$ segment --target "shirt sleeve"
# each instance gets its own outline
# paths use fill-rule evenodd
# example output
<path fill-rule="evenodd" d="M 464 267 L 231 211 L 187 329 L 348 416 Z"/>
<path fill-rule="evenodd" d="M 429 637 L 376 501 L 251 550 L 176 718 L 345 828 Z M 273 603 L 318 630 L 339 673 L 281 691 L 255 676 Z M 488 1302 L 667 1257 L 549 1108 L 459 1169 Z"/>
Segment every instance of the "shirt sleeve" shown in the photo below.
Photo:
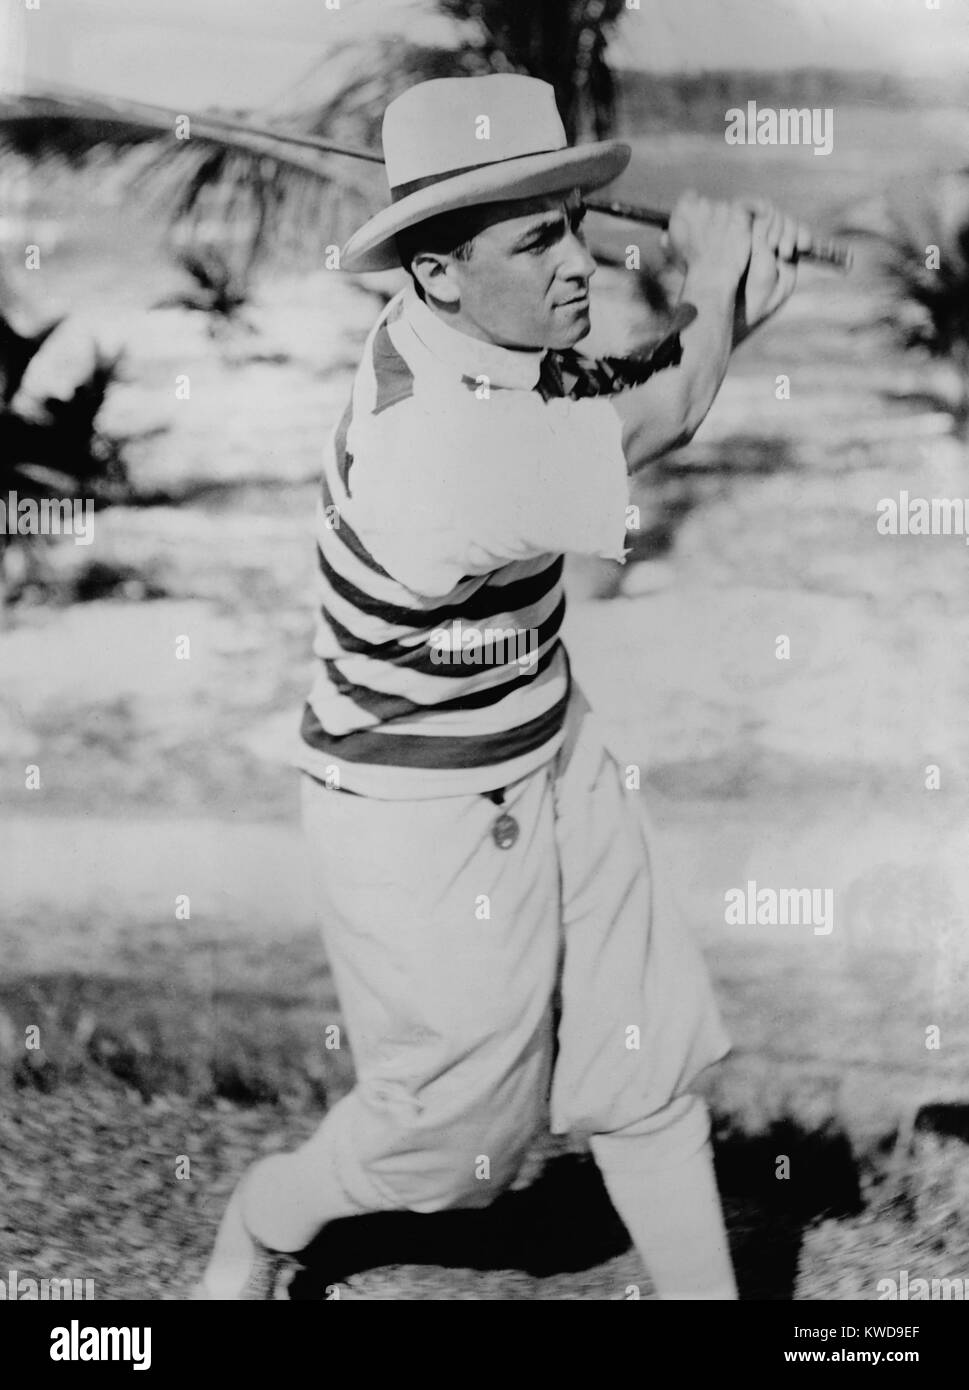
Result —
<path fill-rule="evenodd" d="M 448 593 L 464 576 L 486 573 L 506 563 L 548 553 L 572 552 L 620 560 L 624 559 L 629 482 L 620 418 L 608 398 L 543 400 L 536 392 L 494 390 L 481 400 L 471 391 L 466 401 L 451 401 L 437 410 L 413 401 L 387 412 L 382 434 L 354 463 L 355 525 L 377 562 L 404 585 L 422 596 Z"/>

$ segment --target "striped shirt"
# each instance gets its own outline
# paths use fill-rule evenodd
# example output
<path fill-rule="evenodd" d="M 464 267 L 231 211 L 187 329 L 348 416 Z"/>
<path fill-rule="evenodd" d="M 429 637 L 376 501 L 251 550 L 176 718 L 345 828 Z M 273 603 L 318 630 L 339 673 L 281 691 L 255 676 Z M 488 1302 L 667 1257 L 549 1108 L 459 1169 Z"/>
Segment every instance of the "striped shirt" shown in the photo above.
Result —
<path fill-rule="evenodd" d="M 469 337 L 445 324 L 408 286 L 387 305 L 368 336 L 348 406 L 327 445 L 317 520 L 319 607 L 314 649 L 318 669 L 303 716 L 298 766 L 337 788 L 388 799 L 460 795 L 500 789 L 544 764 L 560 747 L 570 688 L 569 665 L 560 634 L 565 608 L 562 574 L 565 551 L 623 559 L 628 483 L 619 416 L 608 399 L 585 398 L 613 388 L 612 378 L 596 380 L 573 353 L 514 351 Z"/>

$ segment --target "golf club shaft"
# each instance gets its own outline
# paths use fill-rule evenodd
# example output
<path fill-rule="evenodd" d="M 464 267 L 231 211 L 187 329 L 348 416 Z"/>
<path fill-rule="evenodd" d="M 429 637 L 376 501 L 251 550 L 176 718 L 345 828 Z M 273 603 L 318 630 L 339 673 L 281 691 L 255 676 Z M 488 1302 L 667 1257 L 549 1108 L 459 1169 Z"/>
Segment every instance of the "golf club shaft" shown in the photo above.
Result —
<path fill-rule="evenodd" d="M 648 225 L 664 230 L 668 228 L 671 213 L 663 210 L 614 201 L 608 202 L 585 198 L 584 202 L 586 207 L 594 211 Z M 846 271 L 852 267 L 852 249 L 846 244 L 832 240 L 817 241 L 809 250 L 797 253 L 797 260 L 809 260 Z"/>

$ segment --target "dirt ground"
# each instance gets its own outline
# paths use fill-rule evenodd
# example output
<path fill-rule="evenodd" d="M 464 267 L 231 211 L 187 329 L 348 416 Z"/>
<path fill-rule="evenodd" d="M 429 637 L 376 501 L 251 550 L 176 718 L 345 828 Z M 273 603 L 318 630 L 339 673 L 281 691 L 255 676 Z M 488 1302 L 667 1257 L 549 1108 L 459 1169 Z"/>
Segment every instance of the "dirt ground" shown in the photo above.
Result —
<path fill-rule="evenodd" d="M 258 285 L 257 336 L 227 346 L 211 342 L 197 316 L 147 307 L 178 280 L 144 221 L 93 207 L 67 231 L 44 283 L 14 286 L 35 314 L 65 303 L 73 314 L 24 388 L 39 394 L 85 359 L 92 334 L 127 345 L 126 379 L 110 396 L 103 423 L 119 432 L 159 430 L 127 450 L 140 485 L 196 488 L 191 504 L 99 513 L 90 550 L 60 542 L 44 558 L 66 593 L 91 561 L 131 570 L 127 586 L 83 604 L 28 592 L 0 628 L 0 821 L 2 1176 L 0 1267 L 95 1278 L 99 1298 L 179 1298 L 198 1269 L 224 1197 L 251 1156 L 299 1139 L 351 1081 L 351 1056 L 323 1048 L 323 1026 L 341 1017 L 317 937 L 298 829 L 296 776 L 284 764 L 309 678 L 313 559 L 310 530 L 322 439 L 343 406 L 357 349 L 380 304 L 365 288 L 330 272 L 277 269 Z M 921 395 L 945 377 L 887 350 L 873 328 L 876 286 L 864 259 L 849 280 L 806 269 L 796 299 L 737 355 L 723 393 L 694 443 L 641 484 L 643 529 L 626 570 L 606 562 L 571 564 L 567 635 L 575 669 L 623 765 L 638 765 L 688 926 L 698 933 L 715 973 L 735 1052 L 710 1080 L 721 1180 L 742 1287 L 748 1298 L 867 1298 L 901 1267 L 933 1277 L 969 1276 L 964 1139 L 911 1128 L 920 1105 L 951 1105 L 935 1129 L 956 1128 L 969 1085 L 966 809 L 969 798 L 969 594 L 965 538 L 877 535 L 877 501 L 899 495 L 969 497 L 969 459 Z M 406 1218 L 330 1234 L 295 1297 L 495 1299 L 649 1297 L 649 1287 L 583 1154 L 546 1149 L 490 1217 Z M 747 883 L 831 887 L 834 928 L 726 925 L 724 893 Z M 640 322 L 624 273 L 600 272 L 594 347 L 620 348 Z M 824 184 L 798 195 L 830 210 L 866 196 L 888 170 L 861 160 L 862 138 Z M 670 145 L 661 192 L 699 151 Z M 35 1024 L 43 1045 L 25 1053 L 22 1030 Z M 175 897 L 189 894 L 192 920 L 176 920 Z M 177 374 L 189 373 L 191 399 L 175 399 Z M 191 660 L 174 660 L 178 636 L 190 635 Z M 24 789 L 26 765 L 40 767 L 40 790 Z M 789 1180 L 775 1178 L 779 1154 L 791 1158 Z M 790 659 L 775 656 L 778 636 L 790 638 Z"/>

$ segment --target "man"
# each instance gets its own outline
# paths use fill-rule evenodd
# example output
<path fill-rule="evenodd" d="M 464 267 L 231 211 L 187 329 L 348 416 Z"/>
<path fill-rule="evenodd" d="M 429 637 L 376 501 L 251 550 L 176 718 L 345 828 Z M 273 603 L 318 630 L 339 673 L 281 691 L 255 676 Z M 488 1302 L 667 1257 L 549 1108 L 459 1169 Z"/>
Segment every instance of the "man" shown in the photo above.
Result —
<path fill-rule="evenodd" d="M 354 1052 L 358 1082 L 299 1151 L 257 1162 L 239 1186 L 225 1215 L 201 1295 L 218 1298 L 267 1296 L 274 1252 L 298 1252 L 331 1220 L 363 1212 L 485 1205 L 513 1180 L 539 1128 L 584 1135 L 661 1298 L 732 1299 L 736 1293 L 712 1167 L 707 1111 L 690 1086 L 729 1049 L 699 953 L 672 913 L 637 795 L 626 790 L 570 672 L 560 636 L 564 552 L 623 558 L 629 475 L 691 438 L 715 398 L 733 345 L 788 298 L 809 233 L 771 209 L 681 198 L 669 223 L 669 244 L 685 265 L 683 328 L 661 371 L 626 378 L 571 351 L 589 332 L 589 282 L 595 268 L 581 233 L 581 193 L 612 181 L 628 163 L 629 147 L 612 141 L 569 149 L 549 85 L 523 76 L 495 75 L 420 83 L 387 107 L 382 137 L 393 201 L 347 243 L 344 268 L 368 272 L 403 263 L 413 282 L 387 305 L 368 338 L 351 397 L 325 463 L 318 540 L 322 608 L 315 648 L 320 670 L 302 721 L 303 806 L 325 939 Z"/>

